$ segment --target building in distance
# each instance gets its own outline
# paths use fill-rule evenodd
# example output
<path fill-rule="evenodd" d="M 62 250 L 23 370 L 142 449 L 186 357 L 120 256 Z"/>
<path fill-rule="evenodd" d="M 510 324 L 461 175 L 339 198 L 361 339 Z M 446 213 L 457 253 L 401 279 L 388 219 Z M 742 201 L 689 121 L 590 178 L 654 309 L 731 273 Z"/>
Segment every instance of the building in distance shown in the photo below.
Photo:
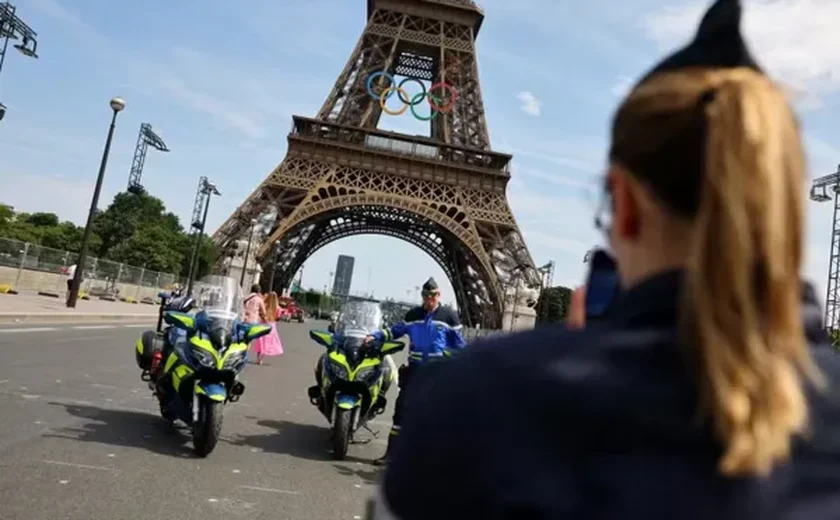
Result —
<path fill-rule="evenodd" d="M 354 267 L 354 257 L 345 255 L 338 255 L 334 281 L 332 291 L 332 295 L 349 295 Z"/>

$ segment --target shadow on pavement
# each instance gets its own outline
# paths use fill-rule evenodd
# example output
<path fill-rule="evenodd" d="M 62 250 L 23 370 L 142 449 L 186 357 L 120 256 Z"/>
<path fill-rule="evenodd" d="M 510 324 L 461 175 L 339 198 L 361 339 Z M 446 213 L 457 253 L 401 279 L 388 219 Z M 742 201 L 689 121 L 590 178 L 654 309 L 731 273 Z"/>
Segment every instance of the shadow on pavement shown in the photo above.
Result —
<path fill-rule="evenodd" d="M 374 467 L 370 469 L 359 467 L 345 466 L 337 462 L 333 465 L 341 475 L 355 477 L 362 480 L 364 483 L 372 485 L 380 485 L 383 474 L 383 467 Z M 344 461 L 348 461 L 352 457 L 347 457 Z M 369 463 L 371 461 L 364 461 Z"/>
<path fill-rule="evenodd" d="M 231 444 L 256 448 L 269 453 L 285 454 L 298 458 L 319 461 L 334 461 L 329 441 L 331 432 L 326 426 L 319 426 L 288 421 L 263 419 L 247 415 L 246 419 L 255 420 L 258 426 L 276 431 L 267 434 L 237 435 L 234 439 L 222 440 Z M 354 462 L 370 464 L 371 460 L 359 458 L 348 453 L 343 462 Z"/>
<path fill-rule="evenodd" d="M 162 418 L 150 414 L 133 411 L 101 408 L 93 406 L 78 405 L 50 402 L 50 405 L 63 407 L 69 415 L 88 420 L 80 426 L 57 429 L 52 433 L 43 436 L 47 437 L 67 439 L 79 441 L 145 449 L 158 454 L 179 457 L 192 457 L 191 446 L 187 444 L 191 439 L 178 430 L 171 430 Z"/>

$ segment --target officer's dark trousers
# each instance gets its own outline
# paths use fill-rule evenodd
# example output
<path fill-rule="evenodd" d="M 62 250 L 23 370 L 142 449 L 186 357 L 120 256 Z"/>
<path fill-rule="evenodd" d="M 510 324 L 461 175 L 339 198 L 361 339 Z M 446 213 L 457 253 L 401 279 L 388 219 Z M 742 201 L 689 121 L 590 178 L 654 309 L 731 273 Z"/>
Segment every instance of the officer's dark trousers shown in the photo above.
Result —
<path fill-rule="evenodd" d="M 406 408 L 407 394 L 407 390 L 411 380 L 412 374 L 417 368 L 409 365 L 403 365 L 398 371 L 399 392 L 395 404 L 395 408 L 392 421 L 393 425 L 389 435 L 387 453 L 391 453 L 393 449 L 393 445 L 395 441 L 395 437 L 399 434 Z"/>

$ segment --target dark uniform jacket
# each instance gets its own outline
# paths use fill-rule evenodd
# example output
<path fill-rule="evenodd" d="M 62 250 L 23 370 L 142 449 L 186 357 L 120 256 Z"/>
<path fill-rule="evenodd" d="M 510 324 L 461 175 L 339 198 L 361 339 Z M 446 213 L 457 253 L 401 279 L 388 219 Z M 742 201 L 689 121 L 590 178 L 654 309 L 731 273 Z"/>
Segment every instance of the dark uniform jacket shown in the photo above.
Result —
<path fill-rule="evenodd" d="M 837 388 L 811 394 L 811 438 L 797 442 L 791 463 L 777 469 L 770 478 L 723 478 L 716 467 L 722 450 L 707 426 L 696 420 L 698 399 L 676 337 L 676 307 L 681 277 L 678 272 L 657 276 L 633 288 L 617 303 L 609 320 L 580 332 L 552 326 L 474 345 L 461 356 L 418 379 L 408 397 L 414 410 L 409 414 L 371 518 L 398 518 L 402 520 L 498 519 L 779 520 L 840 520 L 840 407 Z M 837 382 L 840 361 L 821 331 L 813 290 L 805 290 L 807 331 L 816 361 L 833 384 Z"/>

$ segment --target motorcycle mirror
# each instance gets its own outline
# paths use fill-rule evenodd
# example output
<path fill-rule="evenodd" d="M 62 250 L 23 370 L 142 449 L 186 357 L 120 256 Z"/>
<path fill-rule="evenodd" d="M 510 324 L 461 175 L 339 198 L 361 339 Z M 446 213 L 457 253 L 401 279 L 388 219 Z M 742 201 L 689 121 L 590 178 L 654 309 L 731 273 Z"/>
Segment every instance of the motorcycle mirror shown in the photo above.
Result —
<path fill-rule="evenodd" d="M 247 344 L 254 340 L 264 336 L 270 333 L 272 329 L 270 325 L 254 324 L 255 325 L 250 325 L 245 334 L 245 340 Z"/>
<path fill-rule="evenodd" d="M 171 311 L 164 313 L 164 321 L 168 324 L 192 334 L 195 330 L 195 321 L 193 317 L 186 313 Z"/>
<path fill-rule="evenodd" d="M 401 342 L 397 342 L 387 341 L 382 344 L 381 351 L 384 354 L 389 354 L 394 353 L 400 350 L 406 346 Z"/>
<path fill-rule="evenodd" d="M 332 346 L 333 337 L 332 333 L 314 330 L 310 330 L 309 335 L 312 340 L 321 345 L 328 348 Z"/>

